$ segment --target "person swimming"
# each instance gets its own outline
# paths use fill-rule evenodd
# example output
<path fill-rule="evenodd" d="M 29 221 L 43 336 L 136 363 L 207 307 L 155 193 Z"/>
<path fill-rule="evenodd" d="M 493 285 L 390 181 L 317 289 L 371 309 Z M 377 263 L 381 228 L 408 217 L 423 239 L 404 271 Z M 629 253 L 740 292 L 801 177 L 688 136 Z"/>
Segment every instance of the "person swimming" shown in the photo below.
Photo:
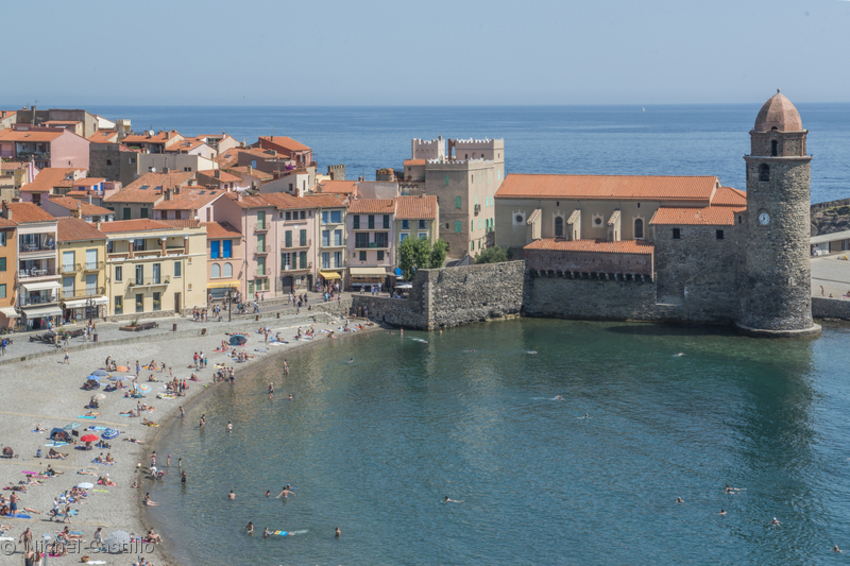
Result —
<path fill-rule="evenodd" d="M 563 400 L 563 397 L 561 395 L 557 395 L 551 400 L 557 400 L 555 401 Z"/>
<path fill-rule="evenodd" d="M 771 525 L 774 525 L 777 526 L 782 524 L 776 519 L 778 518 L 774 517 L 771 522 Z"/>
<path fill-rule="evenodd" d="M 234 492 L 231 489 L 228 496 L 230 500 L 235 500 L 236 496 Z"/>
<path fill-rule="evenodd" d="M 246 532 L 249 534 L 253 534 L 254 530 L 253 523 L 251 522 L 250 521 L 246 527 Z"/>
<path fill-rule="evenodd" d="M 726 511 L 723 509 L 722 508 L 719 514 L 718 512 L 718 515 L 723 516 L 727 515 L 726 514 Z"/>
<path fill-rule="evenodd" d="M 677 497 L 676 503 L 679 504 L 683 503 L 684 502 L 682 498 L 681 497 Z"/>
<path fill-rule="evenodd" d="M 336 527 L 335 530 L 335 536 L 336 538 L 340 538 L 341 534 L 340 528 L 338 527 Z"/>

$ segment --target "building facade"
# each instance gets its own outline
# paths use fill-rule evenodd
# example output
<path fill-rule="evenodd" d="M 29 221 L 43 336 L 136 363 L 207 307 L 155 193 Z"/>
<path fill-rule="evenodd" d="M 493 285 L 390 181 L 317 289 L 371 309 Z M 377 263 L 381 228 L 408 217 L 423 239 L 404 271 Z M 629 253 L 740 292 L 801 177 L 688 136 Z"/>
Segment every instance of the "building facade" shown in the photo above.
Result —
<path fill-rule="evenodd" d="M 395 230 L 395 199 L 358 199 L 349 204 L 347 225 L 348 231 L 349 273 L 349 287 L 356 288 L 379 283 L 386 284 L 395 264 L 395 245 L 397 238 Z"/>
<path fill-rule="evenodd" d="M 9 328 L 15 326 L 20 315 L 16 309 L 16 282 L 17 250 L 16 223 L 6 218 L 7 209 L 3 209 L 0 218 L 0 328 Z"/>
<path fill-rule="evenodd" d="M 63 311 L 63 319 L 66 323 L 79 322 L 91 319 L 105 318 L 108 313 L 108 298 L 106 294 L 106 236 L 93 225 L 78 218 L 70 217 L 57 218 L 59 270 L 62 278 L 61 283 L 59 306 Z"/>

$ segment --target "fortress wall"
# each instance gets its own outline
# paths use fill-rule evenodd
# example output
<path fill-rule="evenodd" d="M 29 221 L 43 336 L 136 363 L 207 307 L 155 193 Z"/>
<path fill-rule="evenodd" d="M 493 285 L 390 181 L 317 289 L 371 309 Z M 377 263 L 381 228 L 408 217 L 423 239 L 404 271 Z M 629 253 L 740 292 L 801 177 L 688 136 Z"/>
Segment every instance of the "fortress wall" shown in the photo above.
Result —
<path fill-rule="evenodd" d="M 812 313 L 814 318 L 823 319 L 829 319 L 850 320 L 850 300 L 838 299 L 832 299 L 821 297 L 812 297 Z"/>

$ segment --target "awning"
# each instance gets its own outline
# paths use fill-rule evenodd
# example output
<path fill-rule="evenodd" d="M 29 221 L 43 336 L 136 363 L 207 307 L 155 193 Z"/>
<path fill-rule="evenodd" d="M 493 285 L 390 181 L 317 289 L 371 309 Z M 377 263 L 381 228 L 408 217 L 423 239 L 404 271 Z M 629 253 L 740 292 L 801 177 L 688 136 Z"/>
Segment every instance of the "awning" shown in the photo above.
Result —
<path fill-rule="evenodd" d="M 328 280 L 341 279 L 341 275 L 339 273 L 330 271 L 320 271 L 319 274 L 323 279 Z"/>
<path fill-rule="evenodd" d="M 4 315 L 8 318 L 16 318 L 19 316 L 15 308 L 13 307 L 0 307 L 0 314 Z"/>
<path fill-rule="evenodd" d="M 350 267 L 350 274 L 352 278 L 373 278 L 378 277 L 385 278 L 388 274 L 385 268 L 365 267 Z"/>
<path fill-rule="evenodd" d="M 41 306 L 37 307 L 23 307 L 21 309 L 28 319 L 31 319 L 54 316 L 61 316 L 63 313 L 62 309 L 57 306 Z"/>
<path fill-rule="evenodd" d="M 239 287 L 240 283 L 239 281 L 232 281 L 228 282 L 224 282 L 209 284 L 207 285 L 207 289 L 230 288 L 234 288 Z"/>
<path fill-rule="evenodd" d="M 21 286 L 28 291 L 56 290 L 61 289 L 61 284 L 56 281 L 47 281 L 49 282 L 44 282 L 22 283 Z"/>
<path fill-rule="evenodd" d="M 81 308 L 88 306 L 89 302 L 89 299 L 80 299 L 76 300 L 63 301 L 63 303 L 66 309 Z M 104 297 L 95 297 L 91 299 L 93 305 L 103 305 L 108 303 L 108 298 Z"/>

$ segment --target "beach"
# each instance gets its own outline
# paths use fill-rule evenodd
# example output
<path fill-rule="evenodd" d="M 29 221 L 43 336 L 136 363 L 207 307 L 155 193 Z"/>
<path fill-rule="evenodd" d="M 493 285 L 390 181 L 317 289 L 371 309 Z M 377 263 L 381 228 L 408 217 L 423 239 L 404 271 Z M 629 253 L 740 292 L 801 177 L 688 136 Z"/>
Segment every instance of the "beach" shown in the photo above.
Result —
<path fill-rule="evenodd" d="M 322 312 L 264 320 L 200 324 L 193 336 L 164 333 L 135 344 L 87 344 L 85 349 L 69 349 L 67 364 L 61 347 L 49 355 L 0 365 L 5 402 L 0 409 L 0 427 L 4 432 L 1 444 L 13 448 L 14 458 L 0 460 L 0 481 L 5 486 L 20 484 L 30 471 L 42 475 L 50 464 L 57 476 L 39 479 L 39 485 L 27 485 L 25 493 L 19 492 L 18 512 L 32 516 L 28 519 L 0 517 L 0 525 L 9 527 L 0 543 L 0 564 L 23 564 L 24 546 L 17 541 L 26 528 L 31 529 L 36 549 L 43 548 L 45 534 L 50 536 L 68 526 L 71 532 L 82 532 L 82 545 L 68 545 L 68 555 L 51 559 L 51 563 L 79 563 L 84 555 L 103 564 L 134 564 L 139 554 L 156 565 L 173 564 L 159 545 L 134 543 L 127 554 L 95 553 L 92 544 L 97 527 L 102 527 L 104 536 L 113 531 L 126 530 L 134 537 L 144 537 L 149 527 L 145 524 L 142 502 L 151 480 L 149 468 L 158 432 L 180 414 L 180 407 L 196 401 L 206 390 L 231 384 L 212 380 L 216 363 L 234 368 L 236 381 L 252 364 L 264 360 L 271 363 L 294 349 L 331 341 L 326 331 L 334 331 L 336 338 L 344 339 L 347 334 L 339 330 L 345 321 Z M 136 362 L 145 367 L 153 359 L 158 367 L 153 371 L 142 368 L 137 382 L 152 387 L 141 399 L 122 396 L 127 389 L 104 393 L 97 409 L 85 408 L 93 395 L 102 392 L 82 390 L 87 375 L 104 366 L 107 356 L 131 369 L 121 375 L 134 375 Z M 71 504 L 70 525 L 62 516 L 52 521 L 50 515 L 54 498 L 83 482 L 94 484 L 82 501 Z M 73 426 L 75 444 L 54 447 L 67 459 L 47 459 L 50 430 Z M 88 427 L 112 428 L 120 432 L 117 438 L 107 441 L 111 447 L 82 450 L 81 436 L 103 432 Z M 223 352 L 214 352 L 233 333 L 245 333 L 249 342 L 230 351 L 243 351 L 250 359 L 239 363 Z M 180 380 L 187 380 L 186 397 L 158 398 L 172 374 Z M 179 481 L 176 456 L 168 467 L 164 453 L 156 462 L 158 469 L 167 471 L 166 481 Z M 288 343 L 277 345 L 265 344 L 259 329 L 266 326 Z M 140 402 L 156 409 L 134 418 L 118 414 L 135 409 Z M 209 365 L 203 370 L 192 370 L 194 352 L 204 352 Z M 298 328 L 316 330 L 314 340 L 293 340 Z M 109 465 L 93 462 L 98 456 L 110 454 L 116 463 Z M 107 475 L 114 486 L 98 485 L 98 479 Z M 193 372 L 200 378 L 200 382 L 188 381 Z M 155 422 L 158 426 L 143 425 L 145 419 Z M 81 418 L 90 412 L 99 414 L 93 418 Z M 167 533 L 158 533 L 169 545 Z M 39 424 L 46 432 L 33 432 Z M 164 372 L 158 368 L 163 361 L 167 367 Z M 145 444 L 127 442 L 130 437 Z M 152 373 L 158 382 L 147 381 Z M 4 490 L 7 501 L 12 491 Z M 140 487 L 131 488 L 136 479 Z M 110 384 L 105 376 L 100 383 Z M 43 457 L 35 458 L 40 448 Z"/>

